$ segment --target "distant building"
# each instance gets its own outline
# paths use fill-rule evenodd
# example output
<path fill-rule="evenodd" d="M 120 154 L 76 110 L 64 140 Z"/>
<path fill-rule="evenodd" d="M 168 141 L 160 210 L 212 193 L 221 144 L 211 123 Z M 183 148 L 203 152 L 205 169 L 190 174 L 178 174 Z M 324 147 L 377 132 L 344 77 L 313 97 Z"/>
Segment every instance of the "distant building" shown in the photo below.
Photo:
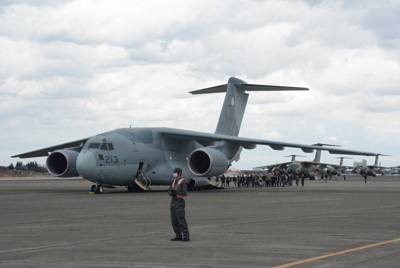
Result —
<path fill-rule="evenodd" d="M 366 159 L 362 159 L 362 160 L 361 162 L 355 161 L 353 163 L 353 167 L 366 166 L 367 166 L 367 161 Z"/>

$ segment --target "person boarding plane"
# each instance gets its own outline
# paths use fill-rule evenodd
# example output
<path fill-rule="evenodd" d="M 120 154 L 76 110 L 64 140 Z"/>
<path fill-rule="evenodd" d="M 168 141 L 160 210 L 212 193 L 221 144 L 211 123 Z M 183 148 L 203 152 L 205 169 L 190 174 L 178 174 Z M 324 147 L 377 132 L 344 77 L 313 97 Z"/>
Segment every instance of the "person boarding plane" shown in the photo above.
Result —
<path fill-rule="evenodd" d="M 233 161 L 239 160 L 242 149 L 254 149 L 258 145 L 266 145 L 275 150 L 282 150 L 287 147 L 300 148 L 305 152 L 310 153 L 317 149 L 327 150 L 331 153 L 373 155 L 369 153 L 333 148 L 257 139 L 238 137 L 239 132 L 248 98 L 250 91 L 308 90 L 308 88 L 263 85 L 249 84 L 237 78 L 231 77 L 226 84 L 189 92 L 193 94 L 225 93 L 225 97 L 217 126 L 214 133 L 209 133 L 161 127 L 147 128 L 120 128 L 94 136 L 12 156 L 22 158 L 47 156 L 46 165 L 49 172 L 56 177 L 74 177 L 79 176 L 95 183 L 90 189 L 95 192 L 102 193 L 105 187 L 126 186 L 129 191 L 140 189 L 148 189 L 152 185 L 168 185 L 173 181 L 171 175 L 174 167 L 181 167 L 183 176 L 188 179 L 189 188 L 210 186 L 210 181 L 206 178 L 220 175 L 228 169 Z"/>

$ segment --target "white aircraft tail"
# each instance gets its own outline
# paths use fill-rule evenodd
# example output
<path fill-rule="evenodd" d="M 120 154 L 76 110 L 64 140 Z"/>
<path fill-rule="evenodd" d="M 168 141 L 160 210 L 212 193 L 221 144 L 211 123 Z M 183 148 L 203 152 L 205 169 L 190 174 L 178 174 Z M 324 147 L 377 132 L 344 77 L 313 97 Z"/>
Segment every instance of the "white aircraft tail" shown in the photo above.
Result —
<path fill-rule="evenodd" d="M 234 136 L 238 136 L 240 129 L 246 106 L 249 94 L 245 91 L 285 91 L 304 90 L 308 90 L 308 88 L 296 87 L 276 86 L 264 85 L 248 84 L 242 80 L 232 77 L 228 80 L 228 84 L 192 91 L 189 93 L 198 94 L 221 93 L 226 92 L 224 101 L 217 126 L 215 132 L 217 134 L 222 134 Z"/>

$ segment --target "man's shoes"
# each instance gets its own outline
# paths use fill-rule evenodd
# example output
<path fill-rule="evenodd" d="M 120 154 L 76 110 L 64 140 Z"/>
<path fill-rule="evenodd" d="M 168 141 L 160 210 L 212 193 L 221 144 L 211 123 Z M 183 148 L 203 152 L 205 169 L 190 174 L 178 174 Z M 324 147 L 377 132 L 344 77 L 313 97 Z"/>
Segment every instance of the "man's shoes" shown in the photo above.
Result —
<path fill-rule="evenodd" d="M 186 237 L 182 239 L 182 242 L 188 242 L 190 240 L 188 239 L 190 238 Z"/>
<path fill-rule="evenodd" d="M 182 238 L 174 237 L 176 238 L 172 238 L 171 241 L 182 241 Z"/>

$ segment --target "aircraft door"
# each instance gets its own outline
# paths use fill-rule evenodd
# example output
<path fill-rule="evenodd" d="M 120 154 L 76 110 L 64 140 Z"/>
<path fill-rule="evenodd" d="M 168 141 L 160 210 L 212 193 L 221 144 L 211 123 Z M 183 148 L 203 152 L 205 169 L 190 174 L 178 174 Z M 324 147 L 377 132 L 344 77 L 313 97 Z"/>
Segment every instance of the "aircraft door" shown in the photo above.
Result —
<path fill-rule="evenodd" d="M 151 183 L 151 182 L 146 173 L 145 172 L 146 167 L 144 163 L 145 162 L 140 162 L 136 173 L 134 176 L 134 180 L 137 185 L 143 189 L 148 189 Z"/>
<path fill-rule="evenodd" d="M 140 162 L 138 168 L 138 169 L 136 173 L 135 178 L 138 178 L 140 175 L 144 170 L 143 171 L 144 163 L 145 162 Z"/>

